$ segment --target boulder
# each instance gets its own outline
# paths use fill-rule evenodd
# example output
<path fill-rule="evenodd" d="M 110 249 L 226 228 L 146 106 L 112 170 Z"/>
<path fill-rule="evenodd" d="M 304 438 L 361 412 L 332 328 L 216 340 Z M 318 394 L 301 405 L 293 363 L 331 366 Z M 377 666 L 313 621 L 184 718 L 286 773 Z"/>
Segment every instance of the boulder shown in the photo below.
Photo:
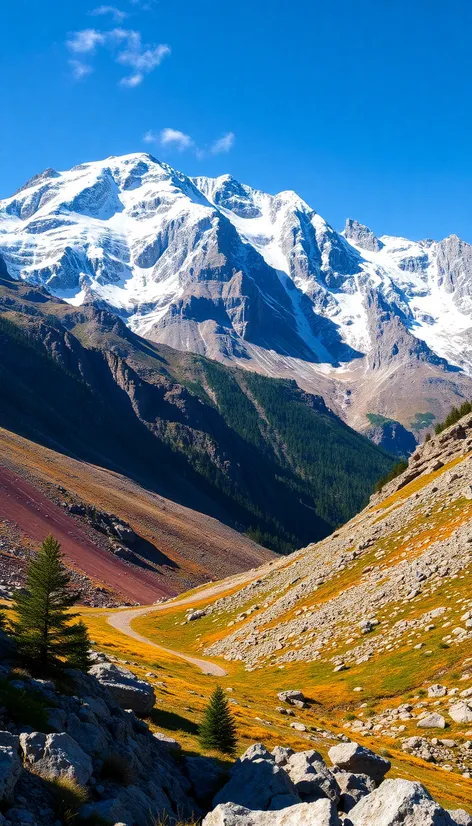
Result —
<path fill-rule="evenodd" d="M 139 714 L 149 714 L 153 709 L 155 702 L 155 693 L 153 688 L 148 682 L 139 679 L 129 670 L 111 663 L 98 663 L 90 668 L 90 672 L 100 683 L 108 689 L 117 703 L 124 708 L 131 709 Z"/>
<path fill-rule="evenodd" d="M 341 826 L 334 804 L 326 799 L 310 803 L 301 803 L 279 811 L 273 812 L 255 811 L 231 802 L 226 804 L 219 805 L 204 818 L 202 826 Z"/>
<path fill-rule="evenodd" d="M 329 749 L 328 753 L 329 757 L 333 764 L 343 770 L 357 774 L 364 774 L 371 778 L 378 785 L 383 779 L 385 775 L 390 769 L 391 765 L 389 760 L 378 755 L 369 749 L 364 747 L 353 741 L 345 743 L 341 743 Z"/>
<path fill-rule="evenodd" d="M 288 747 L 277 746 L 272 750 L 272 755 L 274 759 L 276 764 L 281 766 L 285 766 L 292 755 L 295 754 L 294 750 Z"/>
<path fill-rule="evenodd" d="M 14 735 L 1 731 L 0 736 L 0 801 L 9 801 L 12 797 L 13 791 L 22 771 L 22 766 L 18 751 L 19 739 Z"/>
<path fill-rule="evenodd" d="M 64 775 L 83 785 L 87 783 L 93 772 L 93 766 L 90 758 L 73 738 L 66 733 L 52 734 L 47 735 L 35 732 L 30 734 L 22 733 L 19 739 L 25 762 L 38 775 L 58 777 Z"/>
<path fill-rule="evenodd" d="M 420 783 L 399 779 L 383 781 L 380 787 L 367 796 L 362 798 L 350 812 L 349 817 L 352 826 L 395 826 L 454 826 L 454 822 L 446 811 L 433 801 L 426 789 Z"/>
<path fill-rule="evenodd" d="M 205 804 L 213 798 L 223 784 L 226 772 L 224 768 L 213 758 L 201 756 L 190 756 L 185 759 L 185 764 L 188 776 L 193 787 L 196 798 L 200 803 Z"/>
<path fill-rule="evenodd" d="M 468 814 L 465 810 L 461 809 L 455 810 L 448 810 L 448 813 L 452 819 L 454 824 L 458 826 L 472 826 L 472 816 Z"/>
<path fill-rule="evenodd" d="M 154 737 L 167 748 L 172 751 L 181 751 L 181 745 L 178 741 L 171 737 L 159 731 L 152 732 Z"/>
<path fill-rule="evenodd" d="M 341 771 L 335 773 L 335 778 L 341 791 L 340 808 L 344 813 L 348 813 L 358 803 L 360 799 L 371 793 L 375 788 L 375 783 L 371 778 L 364 774 L 357 774 Z"/>
<path fill-rule="evenodd" d="M 92 756 L 103 754 L 109 746 L 111 741 L 110 737 L 103 727 L 96 723 L 81 721 L 76 714 L 68 714 L 65 727 L 67 732 L 80 746 L 86 753 Z"/>
<path fill-rule="evenodd" d="M 213 805 L 231 802 L 250 809 L 263 811 L 270 810 L 277 810 L 300 802 L 300 798 L 292 781 L 284 769 L 276 764 L 273 757 L 262 744 L 255 744 L 249 748 L 241 758 L 237 760 L 232 769 L 230 779 L 217 794 L 213 800 Z"/>
<path fill-rule="evenodd" d="M 470 705 L 466 702 L 458 702 L 449 708 L 449 715 L 455 722 L 460 723 L 468 723 L 472 722 L 472 709 Z"/>
<path fill-rule="evenodd" d="M 295 786 L 297 792 L 302 800 L 308 800 L 313 801 L 320 798 L 328 798 L 338 803 L 341 793 L 337 781 L 326 765 L 320 754 L 314 750 L 310 750 L 293 754 L 288 761 L 285 768 Z"/>
<path fill-rule="evenodd" d="M 428 687 L 428 697 L 441 697 L 446 696 L 447 692 L 446 686 L 439 684 L 434 684 Z"/>
<path fill-rule="evenodd" d="M 278 693 L 277 695 L 279 700 L 301 708 L 306 707 L 306 700 L 304 696 L 302 691 L 298 690 L 287 690 Z"/>
<path fill-rule="evenodd" d="M 445 718 L 440 714 L 436 712 L 433 712 L 426 715 L 417 722 L 417 727 L 422 728 L 439 728 L 444 729 L 446 725 Z"/>
<path fill-rule="evenodd" d="M 206 616 L 206 611 L 203 609 L 197 609 L 199 610 L 194 610 L 187 615 L 187 620 L 189 621 L 193 621 L 197 620 Z"/>

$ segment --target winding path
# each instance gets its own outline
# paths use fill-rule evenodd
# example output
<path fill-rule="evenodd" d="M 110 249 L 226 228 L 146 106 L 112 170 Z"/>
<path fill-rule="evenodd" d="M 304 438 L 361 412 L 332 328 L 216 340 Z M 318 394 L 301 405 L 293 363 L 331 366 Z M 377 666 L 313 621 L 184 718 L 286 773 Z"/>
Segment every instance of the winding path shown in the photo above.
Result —
<path fill-rule="evenodd" d="M 179 658 L 197 667 L 205 674 L 216 676 L 224 676 L 228 673 L 218 664 L 171 649 L 167 648 L 156 643 L 135 631 L 130 624 L 138 617 L 166 610 L 170 607 L 179 607 L 193 604 L 207 598 L 219 595 L 258 578 L 262 575 L 286 564 L 287 560 L 283 558 L 276 561 L 272 561 L 260 568 L 231 577 L 216 583 L 210 583 L 205 587 L 190 595 L 180 598 L 178 597 L 157 605 L 128 609 L 107 615 L 107 622 L 114 628 L 127 636 L 161 651 Z"/>

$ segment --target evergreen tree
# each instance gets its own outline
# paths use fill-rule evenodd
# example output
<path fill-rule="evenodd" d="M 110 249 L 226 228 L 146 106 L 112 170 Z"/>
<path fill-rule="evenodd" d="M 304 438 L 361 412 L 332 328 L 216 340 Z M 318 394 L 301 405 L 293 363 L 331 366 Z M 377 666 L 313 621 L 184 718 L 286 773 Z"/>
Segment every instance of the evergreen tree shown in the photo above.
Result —
<path fill-rule="evenodd" d="M 16 618 L 11 624 L 11 632 L 17 643 L 18 652 L 33 670 L 43 676 L 47 673 L 61 666 L 75 667 L 86 670 L 90 663 L 88 655 L 89 642 L 85 625 L 81 622 L 72 622 L 78 615 L 69 611 L 77 599 L 77 594 L 70 591 L 70 578 L 62 563 L 60 544 L 53 536 L 48 536 L 43 543 L 36 558 L 28 565 L 26 590 L 16 593 L 12 608 Z"/>
<path fill-rule="evenodd" d="M 204 714 L 204 718 L 199 730 L 199 736 L 200 742 L 203 748 L 209 750 L 217 750 L 226 754 L 233 755 L 236 750 L 236 726 L 234 718 L 229 707 L 228 701 L 221 687 L 217 686 L 212 694 Z"/>

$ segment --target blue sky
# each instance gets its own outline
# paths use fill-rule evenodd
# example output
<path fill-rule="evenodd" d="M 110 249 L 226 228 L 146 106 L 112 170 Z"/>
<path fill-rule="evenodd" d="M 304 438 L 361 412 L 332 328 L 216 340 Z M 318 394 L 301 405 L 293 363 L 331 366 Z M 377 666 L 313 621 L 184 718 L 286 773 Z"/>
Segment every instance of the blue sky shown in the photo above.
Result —
<path fill-rule="evenodd" d="M 351 216 L 371 226 L 378 233 L 440 238 L 454 232 L 472 243 L 472 5 L 469 0 L 350 0 L 110 0 L 17 0 L 0 4 L 0 58 L 2 65 L 0 152 L 0 198 L 11 194 L 25 179 L 49 166 L 62 170 L 80 162 L 135 151 L 148 151 L 187 173 L 215 175 L 229 172 L 242 181 L 272 192 L 293 188 L 338 229 Z"/>

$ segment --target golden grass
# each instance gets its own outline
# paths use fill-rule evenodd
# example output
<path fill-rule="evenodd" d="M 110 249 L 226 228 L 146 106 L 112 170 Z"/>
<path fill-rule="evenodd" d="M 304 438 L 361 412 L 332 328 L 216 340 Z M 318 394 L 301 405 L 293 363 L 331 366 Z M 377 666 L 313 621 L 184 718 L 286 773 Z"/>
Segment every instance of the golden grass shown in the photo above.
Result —
<path fill-rule="evenodd" d="M 332 665 L 305 662 L 287 665 L 282 669 L 272 665 L 247 673 L 241 663 L 218 660 L 228 672 L 222 679 L 204 675 L 192 666 L 156 649 L 128 638 L 111 628 L 106 622 L 106 612 L 86 611 L 82 615 L 98 648 L 137 664 L 133 668 L 141 676 L 152 670 L 157 678 L 148 678 L 155 686 L 157 701 L 150 725 L 176 738 L 188 753 L 201 753 L 197 732 L 208 697 L 217 683 L 234 690 L 228 693 L 238 728 L 238 752 L 254 742 L 261 741 L 269 748 L 282 744 L 298 749 L 315 747 L 325 756 L 332 742 L 316 732 L 317 728 L 349 733 L 342 727 L 347 713 L 360 714 L 359 704 L 366 702 L 377 711 L 406 700 L 408 695 L 417 692 L 426 681 L 431 682 L 440 675 L 442 682 L 450 682 L 452 673 L 459 668 L 466 654 L 463 646 L 446 649 L 438 648 L 443 629 L 437 629 L 427 646 L 437 645 L 434 657 L 426 659 L 408 646 L 375 658 L 367 663 L 334 675 Z M 361 737 L 354 735 L 357 740 L 378 752 L 385 747 L 392 755 L 392 775 L 419 780 L 441 804 L 450 808 L 461 806 L 472 811 L 472 781 L 407 755 L 390 737 Z M 211 617 L 181 626 L 185 610 L 170 607 L 165 612 L 138 618 L 132 625 L 137 631 L 150 639 L 188 652 L 201 654 L 200 643 L 196 636 L 207 625 L 207 635 L 212 636 Z M 296 719 L 307 726 L 307 734 L 297 732 L 290 728 L 291 719 L 276 712 L 278 690 L 301 688 L 312 703 L 310 709 L 297 711 Z M 438 595 L 433 595 L 420 604 L 410 606 L 409 610 L 421 613 L 432 603 L 438 604 Z M 450 734 L 460 739 L 460 726 L 452 724 Z M 352 689 L 360 684 L 365 691 L 354 697 Z M 418 733 L 412 724 L 402 736 Z M 460 585 L 466 593 L 469 586 L 464 580 Z M 307 735 L 316 739 L 307 742 Z"/>

